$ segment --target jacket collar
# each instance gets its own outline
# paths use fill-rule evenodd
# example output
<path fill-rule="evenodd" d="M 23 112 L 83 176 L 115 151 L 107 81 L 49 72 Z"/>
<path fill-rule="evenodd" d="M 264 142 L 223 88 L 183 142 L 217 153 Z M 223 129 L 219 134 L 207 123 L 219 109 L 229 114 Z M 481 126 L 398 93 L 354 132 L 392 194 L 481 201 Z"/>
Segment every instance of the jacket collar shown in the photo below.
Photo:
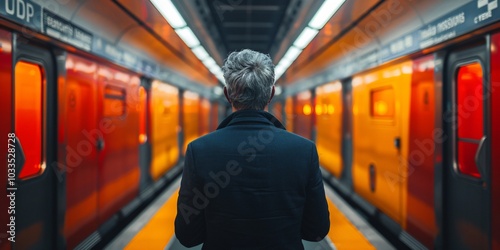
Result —
<path fill-rule="evenodd" d="M 287 130 L 278 119 L 271 114 L 265 111 L 259 110 L 240 110 L 233 113 L 223 120 L 218 126 L 217 130 L 239 123 L 264 123 L 275 126 L 280 129 Z"/>

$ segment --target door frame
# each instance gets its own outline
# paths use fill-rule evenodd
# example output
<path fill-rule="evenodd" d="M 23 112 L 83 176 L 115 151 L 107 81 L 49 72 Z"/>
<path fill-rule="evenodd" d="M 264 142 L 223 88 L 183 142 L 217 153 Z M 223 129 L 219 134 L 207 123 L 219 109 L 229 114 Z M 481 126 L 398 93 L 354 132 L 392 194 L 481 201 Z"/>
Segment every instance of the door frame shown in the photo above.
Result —
<path fill-rule="evenodd" d="M 60 209 L 64 209 L 65 204 L 61 204 L 59 191 L 65 186 L 61 186 L 65 182 L 58 182 L 56 177 L 55 169 L 51 164 L 57 161 L 57 97 L 58 99 L 57 82 L 58 77 L 57 72 L 56 58 L 53 51 L 42 44 L 31 41 L 19 34 L 13 32 L 12 41 L 12 108 L 13 106 L 11 128 L 14 132 L 15 124 L 15 67 L 19 61 L 24 61 L 34 63 L 40 65 L 44 70 L 45 87 L 43 91 L 44 100 L 43 133 L 43 144 L 46 168 L 43 173 L 38 176 L 24 180 L 16 178 L 18 190 L 18 201 L 16 213 L 16 219 L 21 221 L 17 224 L 16 232 L 33 222 L 30 217 L 34 216 L 37 220 L 42 221 L 42 231 L 39 236 L 42 237 L 40 241 L 42 245 L 36 245 L 36 247 L 49 248 L 65 248 L 64 237 L 62 234 L 63 224 Z M 37 202 L 33 198 L 35 190 L 41 190 L 45 191 L 44 200 Z M 20 172 L 21 168 L 16 166 L 17 176 Z M 36 214 L 31 211 L 35 206 L 37 210 Z M 29 216 L 23 216 L 23 214 L 33 214 Z"/>
<path fill-rule="evenodd" d="M 443 214 L 443 248 L 449 248 L 452 242 L 459 242 L 460 235 L 454 233 L 452 222 L 460 218 L 453 215 L 451 211 L 454 211 L 453 202 L 461 201 L 465 202 L 463 198 L 459 199 L 454 197 L 468 197 L 468 194 L 456 194 L 456 187 L 468 188 L 475 187 L 477 194 L 484 196 L 485 202 L 478 207 L 481 207 L 480 214 L 486 213 L 485 218 L 491 218 L 491 198 L 489 194 L 491 191 L 491 167 L 486 166 L 485 171 L 478 170 L 482 176 L 478 179 L 460 174 L 456 164 L 458 135 L 457 130 L 458 115 L 457 94 L 457 84 L 456 77 L 457 71 L 461 66 L 476 62 L 480 62 L 483 72 L 483 97 L 481 101 L 483 106 L 483 137 L 491 138 L 491 122 L 490 115 L 491 111 L 489 98 L 485 97 L 489 88 L 490 71 L 489 52 L 490 38 L 487 36 L 477 40 L 464 44 L 459 47 L 454 48 L 447 53 L 445 62 L 443 106 L 443 126 L 445 130 L 445 134 L 448 139 L 444 142 L 443 183 L 443 207 L 444 205 Z M 476 215 L 473 220 L 481 225 L 484 223 L 484 231 L 479 231 L 486 233 L 485 243 L 486 248 L 491 247 L 491 224 L 488 219 L 485 220 Z M 490 139 L 487 139 L 483 145 L 485 152 L 484 160 L 489 158 Z M 467 184 L 470 187 L 462 187 Z"/>

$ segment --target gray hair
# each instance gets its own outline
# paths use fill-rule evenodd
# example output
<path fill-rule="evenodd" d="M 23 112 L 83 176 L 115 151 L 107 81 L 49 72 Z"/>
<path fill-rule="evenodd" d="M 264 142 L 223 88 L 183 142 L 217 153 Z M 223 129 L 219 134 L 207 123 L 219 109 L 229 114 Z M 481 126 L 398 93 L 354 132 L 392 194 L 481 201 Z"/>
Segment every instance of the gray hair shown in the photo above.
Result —
<path fill-rule="evenodd" d="M 225 61 L 222 69 L 228 93 L 229 100 L 235 109 L 248 109 L 263 110 L 268 103 L 271 97 L 271 91 L 275 78 L 274 66 L 270 56 L 249 49 L 245 49 L 239 52 L 232 52 Z"/>

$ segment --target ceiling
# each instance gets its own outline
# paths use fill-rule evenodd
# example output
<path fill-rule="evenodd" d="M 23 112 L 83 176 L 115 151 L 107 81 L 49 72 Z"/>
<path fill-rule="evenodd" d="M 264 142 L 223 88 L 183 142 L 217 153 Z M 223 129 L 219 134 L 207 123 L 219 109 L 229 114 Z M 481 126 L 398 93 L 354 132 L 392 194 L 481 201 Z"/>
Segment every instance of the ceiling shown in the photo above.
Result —
<path fill-rule="evenodd" d="M 228 52 L 247 48 L 265 53 L 270 53 L 271 46 L 276 39 L 276 35 L 283 22 L 285 16 L 285 12 L 292 1 L 286 0 L 276 0 L 272 1 L 266 0 L 247 0 L 231 1 L 232 3 L 221 4 L 221 1 L 213 0 L 205 0 L 206 4 L 209 8 L 214 22 L 220 35 L 223 45 Z"/>
<path fill-rule="evenodd" d="M 306 23 L 316 11 L 323 0 L 172 0 L 202 43 L 220 66 L 223 60 L 231 51 L 237 51 L 247 48 L 271 55 L 277 61 L 276 54 L 283 46 L 283 41 L 290 42 L 287 38 L 291 35 L 296 37 Z"/>

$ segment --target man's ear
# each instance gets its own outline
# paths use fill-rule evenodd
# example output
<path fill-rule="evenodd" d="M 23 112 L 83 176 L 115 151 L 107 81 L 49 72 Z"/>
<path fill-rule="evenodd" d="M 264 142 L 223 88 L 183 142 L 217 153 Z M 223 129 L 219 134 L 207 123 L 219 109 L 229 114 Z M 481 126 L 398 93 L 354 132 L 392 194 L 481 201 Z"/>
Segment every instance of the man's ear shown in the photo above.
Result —
<path fill-rule="evenodd" d="M 269 98 L 268 105 L 270 103 L 275 94 L 275 87 L 273 84 L 272 89 L 270 99 Z"/>
<path fill-rule="evenodd" d="M 231 104 L 232 104 L 230 100 L 229 95 L 227 89 L 226 85 L 225 87 L 224 85 L 224 94 L 226 98 L 230 105 Z"/>

